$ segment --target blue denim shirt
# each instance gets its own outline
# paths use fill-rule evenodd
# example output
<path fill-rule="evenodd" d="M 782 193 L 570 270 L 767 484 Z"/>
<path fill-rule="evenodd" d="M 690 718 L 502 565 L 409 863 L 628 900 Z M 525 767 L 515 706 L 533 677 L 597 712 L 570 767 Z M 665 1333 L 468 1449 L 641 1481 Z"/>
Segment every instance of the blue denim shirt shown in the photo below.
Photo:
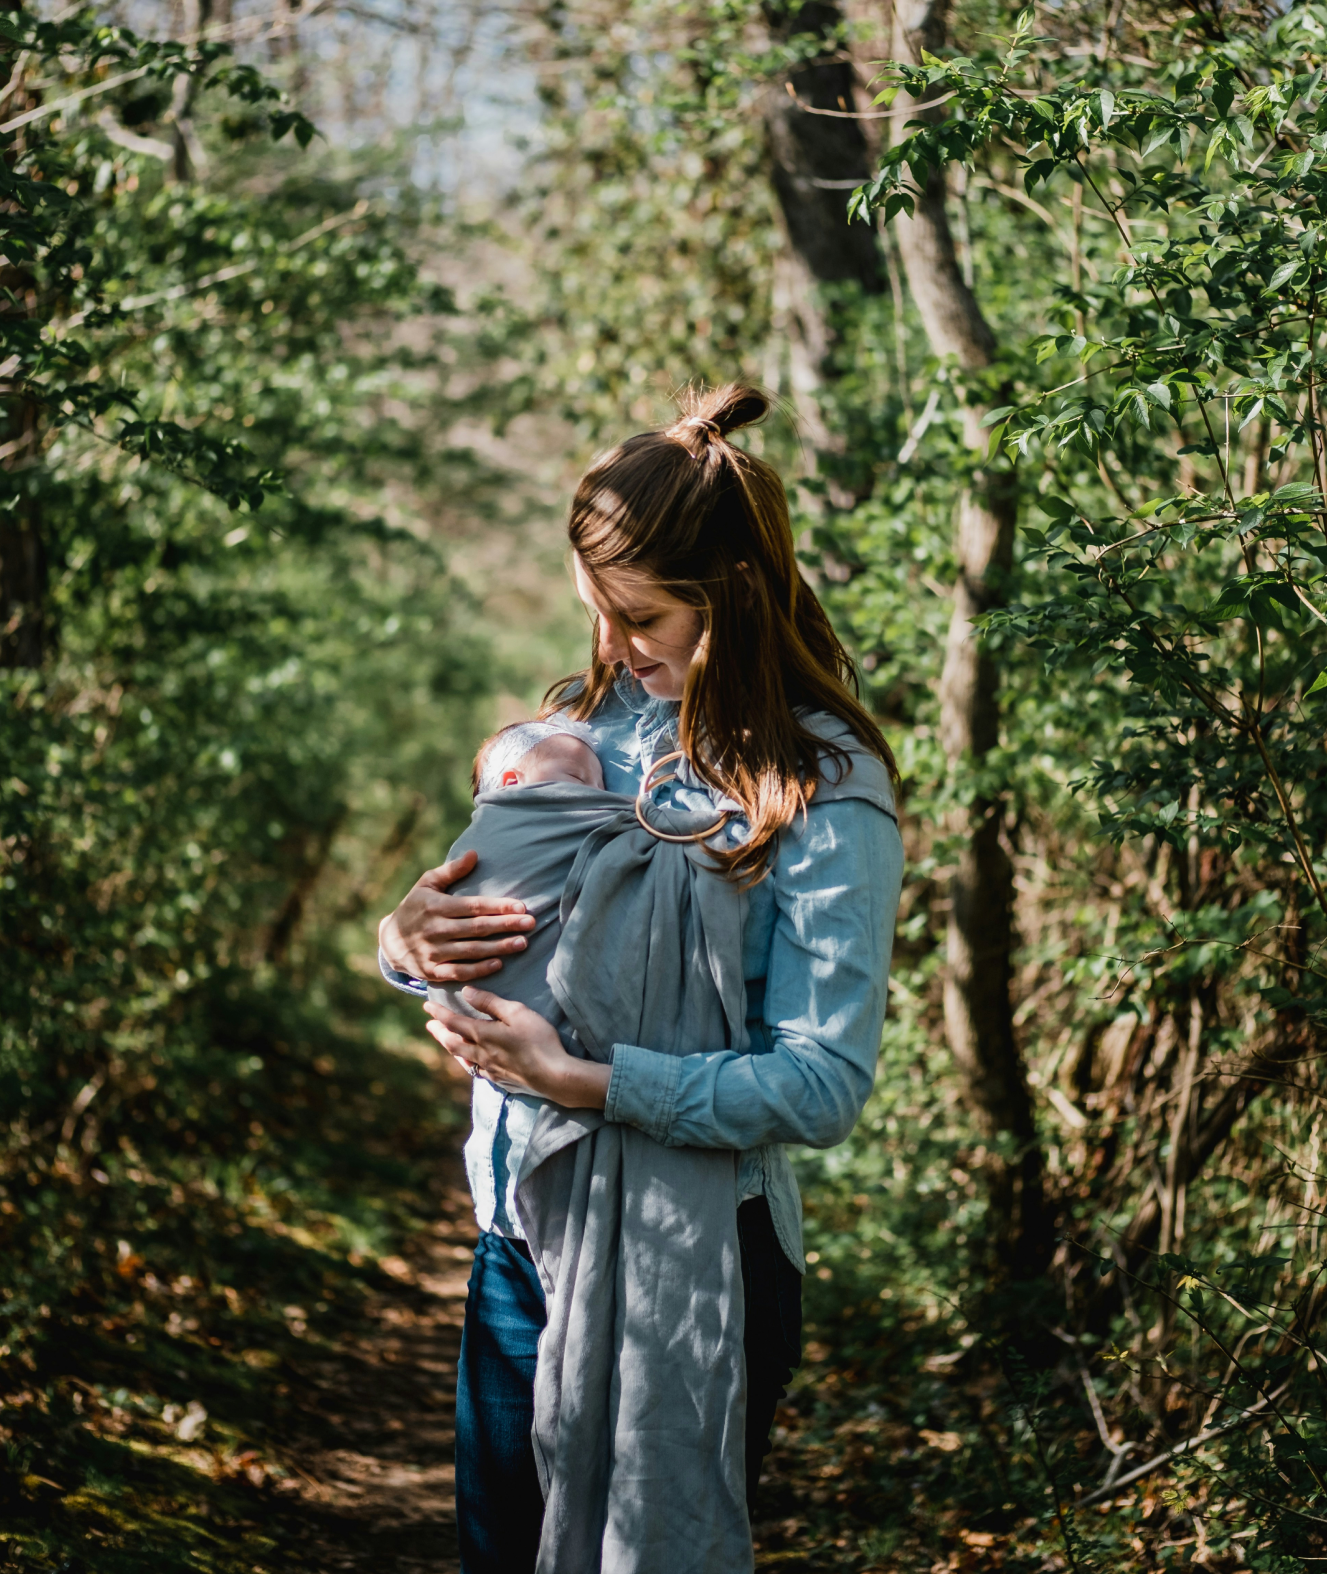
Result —
<path fill-rule="evenodd" d="M 829 1147 L 845 1139 L 859 1115 L 872 1086 L 885 1010 L 890 956 L 904 860 L 896 820 L 866 801 L 813 802 L 806 815 L 782 833 L 767 878 L 749 891 L 743 937 L 749 1042 L 746 1053 L 713 1049 L 678 1058 L 635 1045 L 615 1045 L 605 1113 L 609 1119 L 632 1124 L 664 1144 L 739 1149 L 739 1200 L 765 1194 L 781 1246 L 795 1267 L 803 1268 L 800 1197 L 783 1144 Z M 541 1101 L 502 1091 L 476 1078 L 473 1101 L 474 1130 L 466 1146 L 467 1168 L 480 1228 L 516 1236 L 515 1180 Z M 675 748 L 676 703 L 651 699 L 627 675 L 590 723 L 609 791 L 635 795 L 648 764 Z M 384 976 L 397 987 L 423 995 L 423 984 L 393 970 L 380 958 Z M 674 783 L 655 788 L 655 799 L 685 798 L 685 789 Z M 744 833 L 740 821 L 728 835 Z M 501 974 L 491 984 L 501 993 Z"/>

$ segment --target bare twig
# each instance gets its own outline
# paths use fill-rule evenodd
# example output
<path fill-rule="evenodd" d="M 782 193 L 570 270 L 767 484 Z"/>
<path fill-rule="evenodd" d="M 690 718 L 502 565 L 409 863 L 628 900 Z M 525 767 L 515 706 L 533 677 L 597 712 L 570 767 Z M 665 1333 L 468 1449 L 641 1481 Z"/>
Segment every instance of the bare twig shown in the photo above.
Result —
<path fill-rule="evenodd" d="M 957 90 L 952 90 L 938 98 L 920 103 L 911 104 L 898 110 L 861 112 L 823 109 L 806 103 L 798 97 L 795 87 L 789 80 L 785 85 L 786 91 L 797 107 L 805 113 L 831 118 L 840 118 L 852 120 L 871 120 L 894 119 L 917 114 L 924 110 L 935 107 L 956 96 Z"/>
<path fill-rule="evenodd" d="M 1314 605 L 1299 585 L 1291 581 L 1292 587 L 1299 598 L 1303 603 L 1320 621 L 1327 623 L 1327 616 Z"/>
<path fill-rule="evenodd" d="M 933 387 L 921 414 L 909 433 L 905 442 L 898 455 L 898 463 L 907 464 L 915 454 L 922 438 L 932 422 L 938 409 L 940 400 L 940 391 L 938 387 Z"/>
<path fill-rule="evenodd" d="M 16 58 L 14 66 L 8 81 L 0 92 L 0 105 L 6 103 L 16 92 L 22 84 L 23 76 L 27 63 L 31 57 L 30 51 L 21 51 Z"/>
<path fill-rule="evenodd" d="M 60 1135 L 61 1141 L 67 1143 L 72 1140 L 78 1121 L 105 1083 L 105 1071 L 98 1071 L 83 1087 L 73 1101 L 62 1126 Z"/>
<path fill-rule="evenodd" d="M 1113 1458 L 1102 1488 L 1113 1483 L 1126 1455 L 1141 1445 L 1134 1443 L 1116 1443 L 1110 1436 L 1101 1403 L 1093 1385 L 1090 1372 L 1077 1339 L 1065 1330 L 1056 1327 L 1051 1330 L 1053 1334 L 1072 1347 L 1085 1392 L 1087 1396 L 1101 1442 Z"/>
<path fill-rule="evenodd" d="M 1227 1432 L 1260 1415 L 1272 1420 L 1273 1414 L 1269 1407 L 1286 1392 L 1289 1386 L 1288 1382 L 1272 1394 L 1263 1396 L 1247 1409 L 1234 1418 L 1182 1441 L 1170 1449 L 1120 1475 L 1113 1484 L 1099 1488 L 1078 1501 L 1077 1507 L 1082 1508 L 1110 1499 L 1132 1483 Z"/>
<path fill-rule="evenodd" d="M 148 73 L 150 67 L 146 65 L 112 77 L 50 103 L 39 106 L 0 125 L 0 135 L 6 134 L 28 124 L 78 104 L 88 98 L 111 90 L 126 83 L 139 79 Z"/>
<path fill-rule="evenodd" d="M 1249 721 L 1248 730 L 1262 759 L 1271 786 L 1280 806 L 1293 842 L 1299 862 L 1321 908 L 1327 915 L 1327 897 L 1314 868 L 1286 790 L 1268 752 L 1261 728 L 1257 721 Z"/>
<path fill-rule="evenodd" d="M 107 109 L 98 116 L 97 123 L 111 142 L 131 152 L 153 157 L 168 163 L 174 158 L 174 148 L 169 144 L 159 139 L 141 136 L 128 130 L 117 121 L 112 111 Z"/>

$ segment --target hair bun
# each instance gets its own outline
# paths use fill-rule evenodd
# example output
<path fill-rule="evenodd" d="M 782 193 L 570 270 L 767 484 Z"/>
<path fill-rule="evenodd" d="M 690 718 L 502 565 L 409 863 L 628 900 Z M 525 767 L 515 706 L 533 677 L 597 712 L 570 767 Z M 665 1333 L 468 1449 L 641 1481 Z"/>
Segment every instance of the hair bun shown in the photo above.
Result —
<path fill-rule="evenodd" d="M 690 446 L 698 437 L 707 442 L 713 437 L 726 439 L 731 432 L 760 421 L 768 412 L 771 402 L 769 397 L 752 386 L 732 383 L 708 391 L 693 387 L 686 388 L 676 397 L 681 418 L 668 429 L 668 433 Z"/>

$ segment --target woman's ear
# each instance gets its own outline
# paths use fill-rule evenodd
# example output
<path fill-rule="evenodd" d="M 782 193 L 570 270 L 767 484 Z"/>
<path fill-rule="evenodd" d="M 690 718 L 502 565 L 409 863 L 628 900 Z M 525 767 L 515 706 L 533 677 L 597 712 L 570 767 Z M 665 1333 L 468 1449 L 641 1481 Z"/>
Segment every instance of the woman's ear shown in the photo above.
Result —
<path fill-rule="evenodd" d="M 520 780 L 519 773 L 513 769 L 508 769 L 502 773 L 500 785 L 505 788 L 514 786 L 520 784 Z"/>

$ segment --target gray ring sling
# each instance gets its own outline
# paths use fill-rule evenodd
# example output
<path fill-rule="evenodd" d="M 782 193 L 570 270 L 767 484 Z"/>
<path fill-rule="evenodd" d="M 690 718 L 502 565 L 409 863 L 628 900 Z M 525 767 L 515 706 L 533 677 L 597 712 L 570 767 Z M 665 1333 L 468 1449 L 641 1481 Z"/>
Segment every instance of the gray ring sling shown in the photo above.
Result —
<path fill-rule="evenodd" d="M 668 1147 L 602 1113 L 542 1106 L 516 1180 L 517 1213 L 545 1291 L 548 1321 L 538 1349 L 532 1440 L 546 1507 L 536 1574 L 749 1574 L 754 1558 L 745 1500 L 743 1299 L 737 1226 L 737 1154 L 730 1150 Z M 571 1054 L 607 1063 L 617 1042 L 678 1056 L 704 1051 L 748 1049 L 742 943 L 747 897 L 718 873 L 697 836 L 714 832 L 716 812 L 640 806 L 635 799 L 577 785 L 545 784 L 481 794 L 471 824 L 447 856 L 477 850 L 478 869 L 451 888 L 457 894 L 519 896 L 537 920 L 525 951 L 505 961 L 494 992 L 520 1001 L 551 1020 Z M 837 719 L 817 714 L 810 725 L 849 754 L 852 768 L 836 783 L 832 763 L 814 801 L 858 797 L 894 813 L 888 774 Z M 434 988 L 432 997 L 470 1013 L 451 990 Z"/>

